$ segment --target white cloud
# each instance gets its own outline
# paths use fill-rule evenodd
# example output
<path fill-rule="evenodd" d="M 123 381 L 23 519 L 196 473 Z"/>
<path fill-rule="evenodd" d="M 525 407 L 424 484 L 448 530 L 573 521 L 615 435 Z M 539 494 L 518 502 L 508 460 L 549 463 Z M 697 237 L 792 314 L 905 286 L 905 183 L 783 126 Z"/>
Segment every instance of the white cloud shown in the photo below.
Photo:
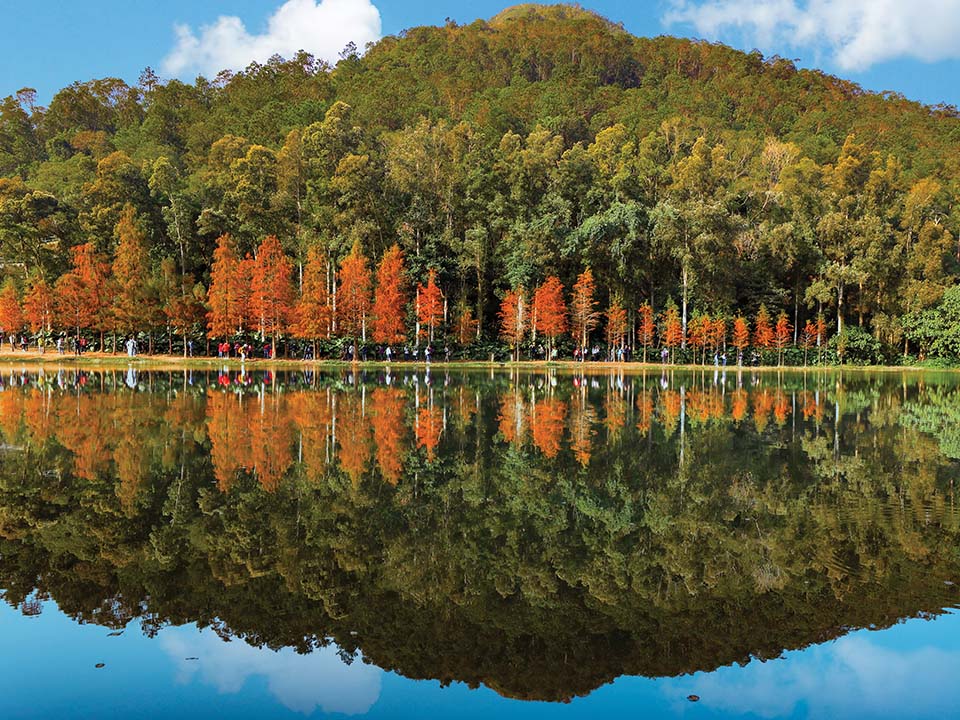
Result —
<path fill-rule="evenodd" d="M 827 53 L 836 65 L 847 71 L 864 70 L 877 63 L 898 58 L 913 58 L 930 62 L 960 57 L 960 45 L 955 41 L 960 29 L 960 0 L 805 0 L 673 0 L 663 20 L 666 25 L 688 23 L 702 36 L 711 39 L 723 39 L 728 32 L 738 33 L 761 50 L 783 53 L 783 48 L 813 49 L 817 53 Z"/>
<path fill-rule="evenodd" d="M 187 684 L 197 674 L 204 683 L 212 685 L 222 694 L 239 693 L 251 677 L 264 677 L 270 692 L 282 705 L 291 710 L 309 716 L 319 708 L 326 713 L 361 715 L 367 713 L 379 699 L 383 671 L 358 659 L 351 665 L 344 664 L 333 645 L 300 656 L 290 648 L 276 652 L 253 647 L 242 641 L 224 642 L 213 631 L 185 627 L 167 629 L 160 637 L 161 645 L 178 667 L 179 681 Z"/>
<path fill-rule="evenodd" d="M 332 63 L 348 43 L 353 42 L 362 51 L 366 44 L 381 38 L 381 20 L 379 12 L 370 0 L 287 0 L 269 19 L 263 34 L 251 34 L 238 16 L 221 16 L 214 23 L 201 27 L 198 34 L 188 25 L 176 25 L 176 45 L 163 62 L 163 71 L 169 75 L 178 77 L 196 71 L 212 77 L 223 69 L 240 70 L 254 61 L 263 63 L 276 53 L 289 59 L 300 49 Z"/>

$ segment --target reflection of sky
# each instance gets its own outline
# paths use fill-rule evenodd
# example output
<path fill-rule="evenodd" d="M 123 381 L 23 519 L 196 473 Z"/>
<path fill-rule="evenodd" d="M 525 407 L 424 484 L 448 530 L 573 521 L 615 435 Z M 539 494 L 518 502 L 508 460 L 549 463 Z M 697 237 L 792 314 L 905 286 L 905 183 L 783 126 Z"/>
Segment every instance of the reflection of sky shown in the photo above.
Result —
<path fill-rule="evenodd" d="M 155 641 L 143 637 L 134 623 L 121 637 L 109 637 L 107 628 L 73 623 L 48 603 L 41 617 L 29 619 L 0 603 L 0 689 L 4 718 L 60 717 L 67 720 L 97 717 L 163 718 L 293 718 L 314 717 L 417 718 L 424 717 L 491 718 L 591 718 L 598 717 L 769 718 L 950 717 L 960 698 L 960 687 L 953 681 L 960 664 L 960 615 L 949 615 L 932 622 L 914 620 L 881 632 L 857 632 L 836 641 L 801 652 L 787 653 L 784 659 L 672 679 L 623 678 L 567 705 L 509 701 L 484 688 L 474 692 L 459 684 L 443 689 L 436 682 L 414 682 L 357 661 L 345 666 L 332 648 L 303 656 L 290 651 L 257 650 L 240 641 L 225 643 L 213 633 L 189 627 L 164 629 Z M 697 704 L 685 700 L 690 693 L 702 697 Z"/>
<path fill-rule="evenodd" d="M 204 684 L 212 685 L 221 693 L 240 693 L 250 678 L 264 678 L 269 691 L 285 708 L 307 715 L 312 714 L 318 707 L 327 712 L 355 715 L 367 713 L 379 697 L 382 671 L 358 660 L 347 666 L 339 657 L 335 647 L 327 647 L 307 655 L 299 655 L 289 648 L 276 652 L 257 649 L 242 641 L 225 642 L 210 630 L 198 632 L 193 628 L 171 628 L 160 636 L 159 642 L 177 668 L 177 678 L 182 683 L 190 682 L 196 674 Z"/>

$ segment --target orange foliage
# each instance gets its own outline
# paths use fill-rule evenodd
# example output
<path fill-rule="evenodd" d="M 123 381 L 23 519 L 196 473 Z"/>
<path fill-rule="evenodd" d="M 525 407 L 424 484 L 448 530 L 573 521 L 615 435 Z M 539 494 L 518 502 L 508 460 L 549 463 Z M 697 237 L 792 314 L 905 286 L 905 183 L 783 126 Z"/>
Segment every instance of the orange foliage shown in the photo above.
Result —
<path fill-rule="evenodd" d="M 559 453 L 564 431 L 564 423 L 567 413 L 567 404 L 554 397 L 550 397 L 534 402 L 531 418 L 532 439 L 535 446 L 548 458 L 552 459 Z"/>
<path fill-rule="evenodd" d="M 443 428 L 443 416 L 441 408 L 426 404 L 419 409 L 416 424 L 416 432 L 417 448 L 422 447 L 426 449 L 428 463 L 435 459 L 435 452 L 440 440 Z"/>
<path fill-rule="evenodd" d="M 7 333 L 19 333 L 24 324 L 24 316 L 21 307 L 16 286 L 12 278 L 9 278 L 3 285 L 2 290 L 0 290 L 0 329 Z"/>
<path fill-rule="evenodd" d="M 274 356 L 277 337 L 286 331 L 293 311 L 294 293 L 292 282 L 292 266 L 277 238 L 271 235 L 265 238 L 259 247 L 252 269 L 249 306 L 251 315 L 257 319 L 262 337 L 271 337 Z"/>
<path fill-rule="evenodd" d="M 638 309 L 639 316 L 638 339 L 643 348 L 643 362 L 647 361 L 647 350 L 654 343 L 656 329 L 653 311 L 649 303 L 646 303 Z"/>
<path fill-rule="evenodd" d="M 501 304 L 499 315 L 501 327 L 500 332 L 501 337 L 509 343 L 517 355 L 516 359 L 519 359 L 519 346 L 522 342 L 526 331 L 526 302 L 523 288 L 521 287 L 515 290 L 511 290 L 506 293 Z"/>
<path fill-rule="evenodd" d="M 292 331 L 296 337 L 306 340 L 315 340 L 322 337 L 329 337 L 331 330 L 331 320 L 332 316 L 328 292 L 326 274 L 327 259 L 316 245 L 308 250 L 307 260 L 303 269 L 302 292 L 295 309 Z"/>
<path fill-rule="evenodd" d="M 54 299 L 51 288 L 42 277 L 37 277 L 31 284 L 24 298 L 23 306 L 25 318 L 29 324 L 31 332 L 50 331 L 53 323 Z M 0 316 L 2 316 L 2 310 L 0 310 Z M 0 325 L 2 325 L 2 319 L 0 319 Z"/>
<path fill-rule="evenodd" d="M 338 394 L 337 411 L 337 437 L 340 447 L 338 456 L 341 468 L 350 476 L 354 488 L 359 487 L 363 475 L 366 471 L 372 454 L 371 428 L 364 414 L 364 399 L 360 392 Z"/>
<path fill-rule="evenodd" d="M 218 238 L 211 269 L 211 280 L 208 296 L 209 311 L 207 315 L 208 330 L 214 337 L 229 337 L 240 330 L 246 317 L 245 292 L 242 286 L 244 278 L 234 244 L 230 235 L 226 234 Z"/>
<path fill-rule="evenodd" d="M 435 331 L 442 321 L 444 310 L 444 298 L 440 289 L 436 284 L 436 272 L 431 269 L 428 275 L 428 282 L 425 288 L 422 284 L 418 286 L 417 303 L 417 315 L 422 327 L 421 332 L 430 342 L 434 341 Z"/>
<path fill-rule="evenodd" d="M 405 324 L 405 308 L 407 303 L 406 288 L 406 273 L 403 253 L 398 245 L 394 244 L 384 254 L 377 270 L 377 284 L 373 307 L 373 340 L 378 343 L 393 344 L 402 343 L 406 341 Z"/>
<path fill-rule="evenodd" d="M 572 333 L 575 341 L 580 348 L 587 348 L 590 334 L 597 324 L 599 315 L 596 310 L 595 289 L 595 283 L 591 269 L 589 268 L 578 276 L 577 280 L 573 287 L 573 292 L 571 302 L 571 319 Z"/>
<path fill-rule="evenodd" d="M 563 294 L 563 285 L 557 276 L 550 276 L 536 290 L 533 302 L 533 310 L 535 329 L 551 340 L 566 332 L 567 326 L 567 309 Z"/>
<path fill-rule="evenodd" d="M 402 474 L 404 450 L 404 441 L 406 433 L 405 410 L 407 397 L 405 391 L 395 388 L 376 388 L 371 395 L 372 416 L 371 421 L 376 449 L 376 460 L 384 479 L 392 485 L 396 486 Z"/>
<path fill-rule="evenodd" d="M 342 261 L 338 276 L 339 286 L 336 299 L 336 318 L 338 332 L 344 336 L 356 339 L 364 332 L 366 319 L 371 307 L 371 275 L 366 259 L 361 250 L 359 242 L 355 242 L 350 254 Z"/>
<path fill-rule="evenodd" d="M 500 410 L 498 418 L 499 432 L 507 443 L 514 444 L 523 444 L 527 430 L 527 420 L 525 403 L 521 394 L 517 391 L 504 395 L 500 402 Z"/>
<path fill-rule="evenodd" d="M 769 314 L 765 306 L 761 305 L 756 318 L 754 333 L 754 343 L 757 347 L 765 349 L 772 347 L 774 340 L 774 332 L 772 328 Z"/>
<path fill-rule="evenodd" d="M 624 346 L 627 333 L 627 312 L 616 298 L 610 305 L 606 313 L 606 338 L 609 345 L 616 348 L 620 348 Z"/>

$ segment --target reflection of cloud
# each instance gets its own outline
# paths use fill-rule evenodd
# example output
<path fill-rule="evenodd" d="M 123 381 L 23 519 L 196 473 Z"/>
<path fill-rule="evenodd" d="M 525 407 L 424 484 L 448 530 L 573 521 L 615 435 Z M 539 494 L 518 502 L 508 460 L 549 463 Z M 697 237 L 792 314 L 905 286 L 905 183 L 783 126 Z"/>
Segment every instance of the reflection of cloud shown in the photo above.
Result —
<path fill-rule="evenodd" d="M 912 717 L 950 716 L 955 709 L 960 693 L 955 683 L 955 669 L 960 666 L 960 653 L 929 647 L 903 653 L 878 646 L 862 635 L 855 635 L 800 653 L 791 653 L 789 659 L 751 663 L 743 668 L 724 668 L 715 672 L 666 682 L 661 686 L 670 697 L 683 697 L 689 694 L 700 695 L 701 703 L 712 709 L 732 713 L 750 713 L 766 718 L 790 717 L 801 707 L 809 718 L 874 717 L 900 717 L 906 712 Z M 904 698 L 911 698 L 911 708 L 903 708 Z"/>
<path fill-rule="evenodd" d="M 323 648 L 308 655 L 299 655 L 289 648 L 278 652 L 255 648 L 242 641 L 224 642 L 214 632 L 207 630 L 199 632 L 186 628 L 171 628 L 161 634 L 160 641 L 165 651 L 176 661 L 181 682 L 187 682 L 198 673 L 203 682 L 214 685 L 221 693 L 238 693 L 250 677 L 259 676 L 266 678 L 270 692 L 283 706 L 309 716 L 319 707 L 325 712 L 351 715 L 367 713 L 379 697 L 382 670 L 359 661 L 349 665 L 343 663 L 334 647 Z M 195 661 L 186 661 L 187 657 L 196 657 Z"/>

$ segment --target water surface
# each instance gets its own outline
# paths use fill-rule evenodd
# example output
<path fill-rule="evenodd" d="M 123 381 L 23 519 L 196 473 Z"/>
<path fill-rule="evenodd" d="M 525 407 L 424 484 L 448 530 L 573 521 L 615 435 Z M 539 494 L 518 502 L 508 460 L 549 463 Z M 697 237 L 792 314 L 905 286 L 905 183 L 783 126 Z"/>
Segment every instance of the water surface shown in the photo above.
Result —
<path fill-rule="evenodd" d="M 960 701 L 951 676 L 960 659 L 960 622 L 952 613 L 960 580 L 960 523 L 953 490 L 960 466 L 960 390 L 953 374 L 649 372 L 645 374 L 394 372 L 42 372 L 4 372 L 0 403 L 0 652 L 6 716 L 265 717 L 341 715 L 410 718 L 425 715 L 732 717 L 940 716 Z"/>

